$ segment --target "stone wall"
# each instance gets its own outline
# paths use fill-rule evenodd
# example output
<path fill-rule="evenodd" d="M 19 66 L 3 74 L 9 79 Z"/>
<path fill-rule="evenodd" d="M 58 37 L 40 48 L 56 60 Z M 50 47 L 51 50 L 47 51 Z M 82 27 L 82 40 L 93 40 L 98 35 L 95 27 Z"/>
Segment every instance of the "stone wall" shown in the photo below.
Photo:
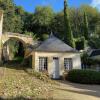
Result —
<path fill-rule="evenodd" d="M 2 34 L 3 22 L 3 11 L 0 11 L 0 65 L 2 63 L 1 59 L 2 53 L 2 37 L 1 39 Z"/>
<path fill-rule="evenodd" d="M 0 35 L 2 35 L 2 31 L 3 25 L 3 11 L 0 11 Z"/>

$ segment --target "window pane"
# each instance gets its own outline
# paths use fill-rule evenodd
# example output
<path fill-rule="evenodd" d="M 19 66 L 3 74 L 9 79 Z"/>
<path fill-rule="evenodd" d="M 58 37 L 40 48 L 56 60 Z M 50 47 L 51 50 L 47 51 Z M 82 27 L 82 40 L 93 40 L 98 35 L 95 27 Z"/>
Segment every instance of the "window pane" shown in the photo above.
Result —
<path fill-rule="evenodd" d="M 40 71 L 44 71 L 47 70 L 47 66 L 49 65 L 47 65 L 48 61 L 47 63 L 47 57 L 39 57 L 39 69 Z"/>
<path fill-rule="evenodd" d="M 64 66 L 66 70 L 71 70 L 72 68 L 72 59 L 70 58 L 64 58 Z"/>

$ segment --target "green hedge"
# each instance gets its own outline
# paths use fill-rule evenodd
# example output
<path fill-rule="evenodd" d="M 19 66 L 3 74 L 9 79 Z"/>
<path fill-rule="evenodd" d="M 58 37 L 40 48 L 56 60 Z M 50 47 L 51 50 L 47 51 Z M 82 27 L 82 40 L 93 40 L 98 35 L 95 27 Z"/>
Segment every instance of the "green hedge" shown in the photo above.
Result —
<path fill-rule="evenodd" d="M 84 84 L 100 84 L 100 72 L 89 70 L 72 70 L 68 72 L 67 79 L 68 80 L 72 82 Z"/>

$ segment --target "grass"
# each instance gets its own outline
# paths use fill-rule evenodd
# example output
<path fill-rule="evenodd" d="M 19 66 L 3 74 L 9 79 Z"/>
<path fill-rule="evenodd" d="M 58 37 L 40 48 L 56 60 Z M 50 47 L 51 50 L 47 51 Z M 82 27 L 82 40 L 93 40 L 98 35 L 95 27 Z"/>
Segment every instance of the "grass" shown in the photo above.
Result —
<path fill-rule="evenodd" d="M 0 67 L 0 97 L 4 99 L 9 99 L 7 98 L 11 99 L 16 98 L 16 100 L 20 98 L 21 99 L 22 97 L 22 100 L 26 98 L 27 99 L 32 99 L 36 100 L 34 99 L 38 100 L 39 98 L 43 98 L 43 100 L 49 99 L 51 100 L 53 91 L 52 90 L 52 84 L 42 80 L 40 80 L 35 77 L 33 76 L 35 75 L 31 75 L 25 71 L 26 69 L 20 66 L 14 67 L 16 66 L 8 66 L 10 67 L 5 66 L 4 67 Z"/>
<path fill-rule="evenodd" d="M 94 85 L 84 85 L 71 83 L 64 81 L 53 81 L 46 77 L 47 78 L 41 78 L 44 77 L 44 73 L 42 77 L 41 74 L 42 73 L 33 73 L 35 72 L 31 70 L 33 69 L 27 69 L 24 67 L 18 65 L 17 67 L 14 63 L 13 65 L 9 64 L 2 67 L 0 67 L 0 100 L 80 100 L 81 97 L 84 100 L 86 100 L 86 97 L 89 100 L 99 100 L 100 98 L 100 86 Z"/>

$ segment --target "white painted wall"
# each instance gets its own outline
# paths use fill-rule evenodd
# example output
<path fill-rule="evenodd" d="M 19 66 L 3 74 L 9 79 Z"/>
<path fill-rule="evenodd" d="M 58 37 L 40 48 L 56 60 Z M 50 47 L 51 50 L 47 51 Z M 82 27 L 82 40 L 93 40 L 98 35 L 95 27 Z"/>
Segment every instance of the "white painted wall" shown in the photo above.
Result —
<path fill-rule="evenodd" d="M 32 64 L 33 68 L 35 68 L 35 71 L 39 71 L 39 57 L 48 57 L 48 72 L 51 76 L 53 73 L 53 57 L 58 57 L 59 59 L 59 65 L 60 75 L 62 75 L 64 71 L 64 58 L 72 58 L 73 64 L 73 69 L 81 69 L 81 65 L 80 54 L 78 53 L 66 53 L 68 52 L 64 53 L 61 53 L 57 52 L 59 53 L 55 52 L 35 52 L 35 56 L 34 54 L 35 58 L 32 62 L 34 62 L 33 66 Z"/>
<path fill-rule="evenodd" d="M 73 58 L 73 69 L 81 69 L 81 61 L 80 54 L 75 54 Z"/>

